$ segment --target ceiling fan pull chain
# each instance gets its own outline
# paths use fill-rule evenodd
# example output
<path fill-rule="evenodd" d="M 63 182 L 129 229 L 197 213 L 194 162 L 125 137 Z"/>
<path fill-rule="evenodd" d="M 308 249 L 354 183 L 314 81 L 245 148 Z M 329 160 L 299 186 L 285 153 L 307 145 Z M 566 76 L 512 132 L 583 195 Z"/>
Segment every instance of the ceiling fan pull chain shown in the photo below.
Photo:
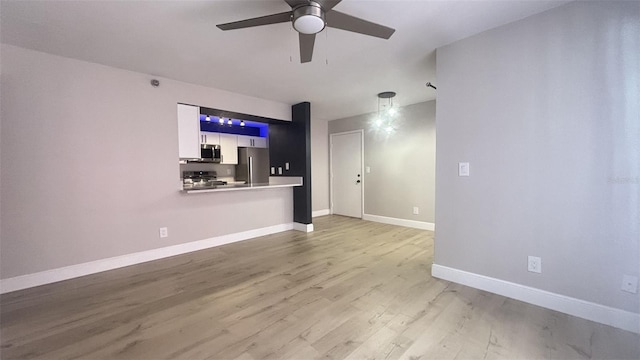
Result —
<path fill-rule="evenodd" d="M 327 28 L 325 28 L 325 62 L 328 67 L 328 55 L 329 49 L 328 32 L 329 32 Z"/>
<path fill-rule="evenodd" d="M 293 55 L 292 57 L 293 52 L 292 51 L 290 51 L 290 57 L 289 55 L 290 61 L 291 63 L 292 61 L 292 59 Z M 292 24 L 291 25 L 289 28 L 290 28 L 290 34 L 293 30 L 294 31 Z M 293 50 L 291 48 L 290 48 L 290 50 Z"/>

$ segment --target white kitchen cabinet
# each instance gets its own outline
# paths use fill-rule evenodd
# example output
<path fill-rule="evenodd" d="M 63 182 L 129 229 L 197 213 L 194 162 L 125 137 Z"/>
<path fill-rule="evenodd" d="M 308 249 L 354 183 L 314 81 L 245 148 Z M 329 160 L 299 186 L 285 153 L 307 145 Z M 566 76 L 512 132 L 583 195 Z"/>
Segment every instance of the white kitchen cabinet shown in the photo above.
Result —
<path fill-rule="evenodd" d="M 200 143 L 204 145 L 220 145 L 220 134 L 218 133 L 202 131 L 200 133 Z"/>
<path fill-rule="evenodd" d="M 260 137 L 248 136 L 238 135 L 238 147 L 248 147 L 263 148 L 267 148 L 267 140 L 266 138 Z"/>
<path fill-rule="evenodd" d="M 200 111 L 199 107 L 195 106 L 181 104 L 177 104 L 177 117 L 178 125 L 179 147 L 179 159 L 196 159 L 201 157 L 199 136 L 200 130 Z"/>
<path fill-rule="evenodd" d="M 221 164 L 238 164 L 238 136 L 236 135 L 220 133 L 219 136 L 221 154 L 222 158 L 221 160 Z"/>

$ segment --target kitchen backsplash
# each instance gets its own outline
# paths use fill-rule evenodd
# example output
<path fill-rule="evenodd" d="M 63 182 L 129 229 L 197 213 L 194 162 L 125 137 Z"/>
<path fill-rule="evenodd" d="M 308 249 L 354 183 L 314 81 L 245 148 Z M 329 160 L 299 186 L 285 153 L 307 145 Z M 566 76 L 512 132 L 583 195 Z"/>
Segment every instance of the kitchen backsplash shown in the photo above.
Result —
<path fill-rule="evenodd" d="M 225 165 L 209 163 L 189 163 L 185 164 L 180 164 L 180 178 L 183 171 L 216 171 L 218 180 L 227 181 L 233 181 L 235 176 L 235 165 Z"/>

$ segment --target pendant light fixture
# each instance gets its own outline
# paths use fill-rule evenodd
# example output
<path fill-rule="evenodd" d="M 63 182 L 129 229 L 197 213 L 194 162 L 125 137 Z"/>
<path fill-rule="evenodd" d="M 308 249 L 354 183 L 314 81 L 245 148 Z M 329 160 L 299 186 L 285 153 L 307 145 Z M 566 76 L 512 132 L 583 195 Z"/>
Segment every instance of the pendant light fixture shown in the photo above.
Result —
<path fill-rule="evenodd" d="M 378 93 L 378 109 L 376 117 L 373 122 L 373 126 L 375 130 L 382 131 L 388 135 L 392 134 L 396 130 L 395 121 L 398 112 L 393 103 L 393 99 L 397 93 L 390 91 Z"/>

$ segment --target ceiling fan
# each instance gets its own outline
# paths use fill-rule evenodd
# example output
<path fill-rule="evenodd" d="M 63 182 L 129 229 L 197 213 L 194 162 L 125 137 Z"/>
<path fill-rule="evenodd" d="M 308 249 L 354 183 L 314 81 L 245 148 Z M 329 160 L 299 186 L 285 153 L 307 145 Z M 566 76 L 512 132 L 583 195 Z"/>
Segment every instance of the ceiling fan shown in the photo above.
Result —
<path fill-rule="evenodd" d="M 394 29 L 339 12 L 332 9 L 342 0 L 283 0 L 291 7 L 290 11 L 217 25 L 222 30 L 231 30 L 287 22 L 291 21 L 295 30 L 299 32 L 300 55 L 301 63 L 311 62 L 316 34 L 323 30 L 326 26 L 385 39 L 389 39 L 396 29 Z"/>

